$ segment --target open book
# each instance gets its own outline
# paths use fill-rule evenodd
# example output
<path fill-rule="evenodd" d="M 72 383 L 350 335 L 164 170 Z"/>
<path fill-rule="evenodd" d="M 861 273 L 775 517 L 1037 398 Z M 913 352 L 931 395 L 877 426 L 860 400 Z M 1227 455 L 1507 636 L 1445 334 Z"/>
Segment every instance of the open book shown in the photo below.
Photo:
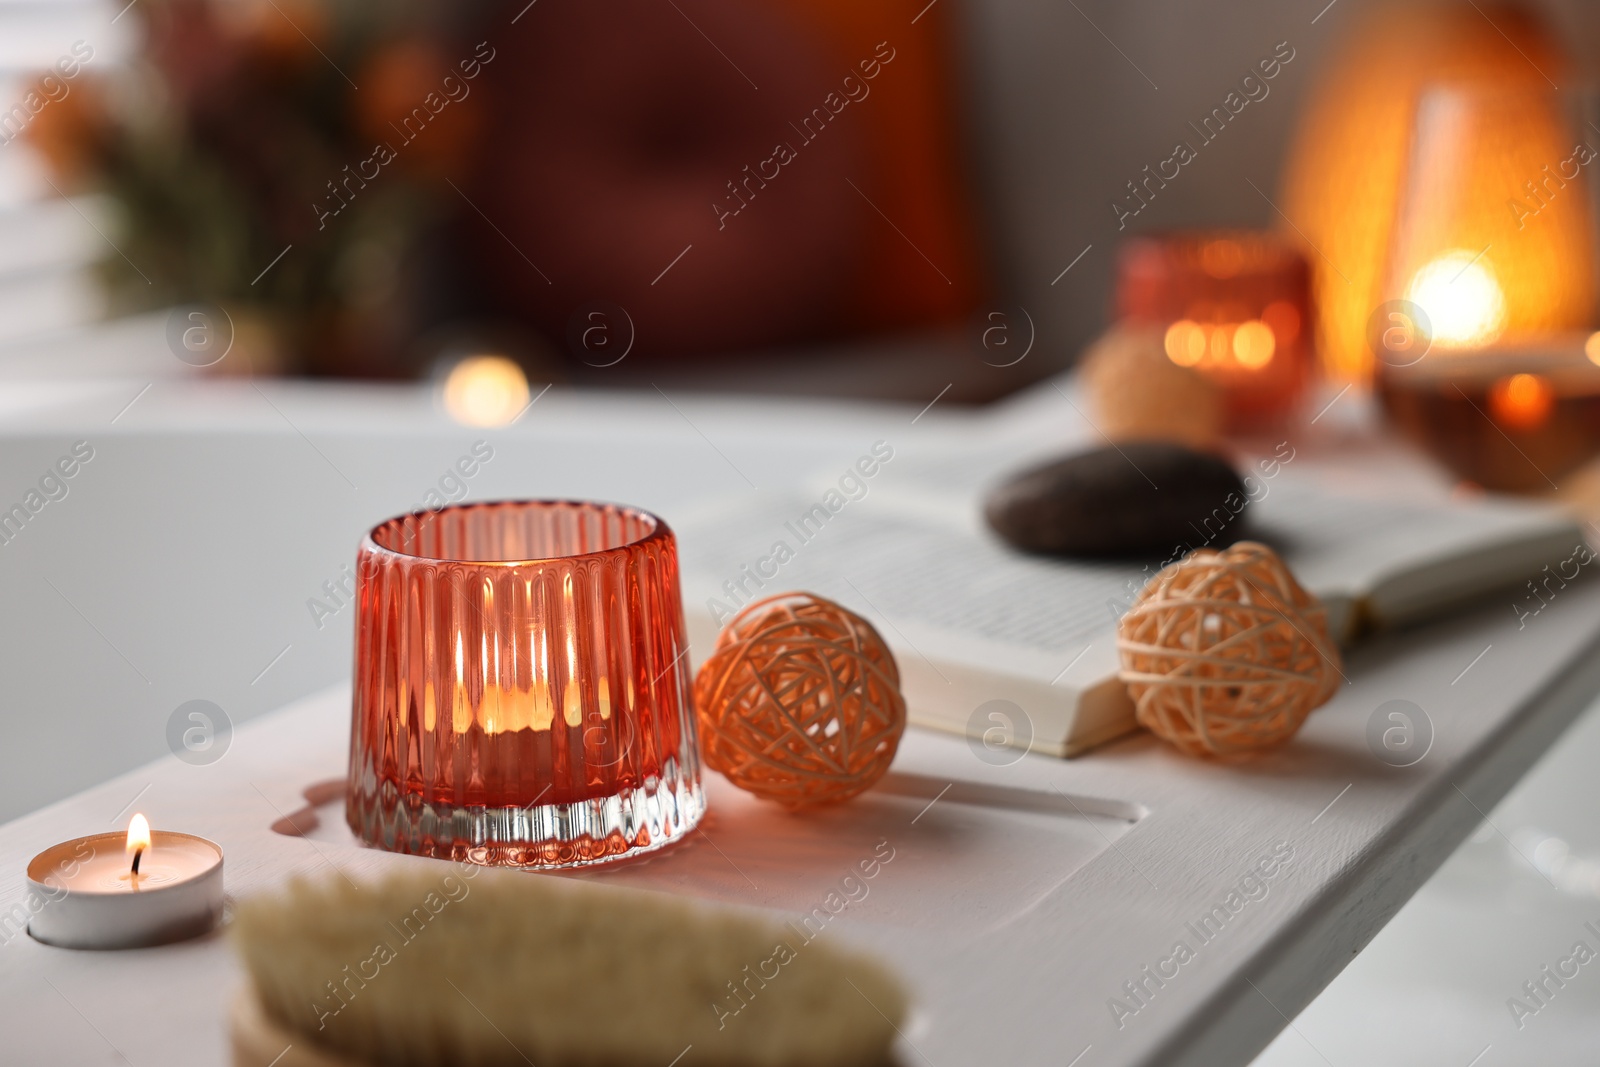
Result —
<path fill-rule="evenodd" d="M 988 449 L 882 458 L 877 456 L 865 449 L 854 478 L 833 472 L 804 494 L 750 493 L 677 518 L 691 640 L 698 657 L 707 655 L 722 621 L 758 597 L 799 588 L 836 600 L 871 620 L 896 653 L 911 722 L 997 743 L 1068 757 L 1135 729 L 1132 703 L 1117 676 L 1116 623 L 1160 563 L 1065 561 L 1026 555 L 1006 547 L 982 522 L 982 488 L 1026 459 Z M 1502 589 L 1510 612 L 1535 610 L 1530 588 L 1555 589 L 1589 559 L 1581 527 L 1557 510 L 1493 498 L 1421 500 L 1341 492 L 1291 464 L 1272 463 L 1246 479 L 1253 501 L 1242 513 L 1240 534 L 1275 546 L 1299 578 L 1328 608 L 1331 633 L 1347 644 L 1366 630 L 1418 621 Z"/>

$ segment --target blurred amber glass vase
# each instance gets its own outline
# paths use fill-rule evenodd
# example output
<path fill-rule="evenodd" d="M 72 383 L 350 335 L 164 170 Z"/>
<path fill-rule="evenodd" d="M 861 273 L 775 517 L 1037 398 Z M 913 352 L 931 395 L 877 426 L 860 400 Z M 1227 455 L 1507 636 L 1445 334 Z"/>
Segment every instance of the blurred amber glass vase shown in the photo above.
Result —
<path fill-rule="evenodd" d="M 1427 90 L 1419 101 L 1415 140 L 1393 236 L 1385 283 L 1386 296 L 1418 305 L 1438 358 L 1499 342 L 1585 327 L 1592 321 L 1595 291 L 1595 241 L 1590 188 L 1599 163 L 1584 121 L 1586 94 L 1548 89 L 1445 85 Z"/>
<path fill-rule="evenodd" d="M 664 522 L 640 510 L 604 504 L 535 501 L 464 505 L 395 518 L 373 529 L 360 549 L 353 725 L 347 819 L 358 836 L 386 849 L 488 864 L 543 867 L 591 864 L 661 847 L 690 832 L 703 811 L 675 538 Z"/>
<path fill-rule="evenodd" d="M 1600 451 L 1600 340 L 1593 334 L 1556 335 L 1533 343 L 1497 345 L 1454 356 L 1429 356 L 1413 365 L 1386 369 L 1378 381 L 1382 403 L 1399 430 L 1457 475 L 1488 490 L 1544 495 L 1566 487 L 1567 477 Z"/>

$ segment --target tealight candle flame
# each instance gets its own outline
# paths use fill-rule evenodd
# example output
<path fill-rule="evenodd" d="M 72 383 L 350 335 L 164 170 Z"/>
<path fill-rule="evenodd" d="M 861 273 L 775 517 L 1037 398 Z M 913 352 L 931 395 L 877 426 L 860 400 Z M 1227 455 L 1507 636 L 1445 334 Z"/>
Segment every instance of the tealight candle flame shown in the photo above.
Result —
<path fill-rule="evenodd" d="M 142 813 L 136 813 L 131 819 L 127 836 L 126 852 L 130 854 L 136 851 L 149 849 L 151 842 L 151 833 L 148 821 Z"/>
<path fill-rule="evenodd" d="M 124 852 L 132 856 L 131 874 L 137 875 L 143 853 L 151 847 L 151 831 L 146 817 L 141 813 L 137 813 L 131 818 Z"/>

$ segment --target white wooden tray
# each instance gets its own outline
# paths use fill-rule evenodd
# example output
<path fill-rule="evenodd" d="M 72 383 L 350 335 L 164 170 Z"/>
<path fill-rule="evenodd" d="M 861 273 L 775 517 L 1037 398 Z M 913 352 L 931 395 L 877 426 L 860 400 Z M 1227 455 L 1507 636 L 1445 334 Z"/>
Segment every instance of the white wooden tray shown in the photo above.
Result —
<path fill-rule="evenodd" d="M 917 1010 L 899 1057 L 908 1064 L 1221 1064 L 1245 1062 L 1336 974 L 1600 688 L 1600 589 L 1573 585 L 1521 630 L 1508 602 L 1380 642 L 1351 657 L 1348 684 L 1284 752 L 1228 768 L 1185 760 L 1148 738 L 1132 738 L 1070 763 L 1033 755 L 991 767 L 957 737 L 910 733 L 887 787 L 844 810 L 814 818 L 782 816 L 714 782 L 706 832 L 646 863 L 586 874 L 800 918 L 881 838 L 895 857 L 822 935 L 879 952 L 911 985 Z M 224 845 L 230 894 L 258 892 L 295 872 L 367 872 L 420 861 L 355 847 L 330 809 L 308 837 L 275 834 L 271 824 L 303 808 L 306 787 L 344 774 L 348 708 L 343 688 L 332 689 L 241 726 L 221 761 L 194 767 L 170 757 L 118 774 L 161 749 L 172 709 L 195 696 L 219 700 L 240 720 L 348 671 L 350 610 L 318 629 L 303 603 L 348 562 L 361 528 L 413 503 L 479 433 L 442 422 L 416 393 L 132 382 L 117 396 L 102 389 L 0 428 L 0 485 L 26 486 L 75 438 L 92 439 L 97 459 L 0 557 L 0 656 L 8 778 L 0 788 L 14 808 L 42 791 L 68 799 L 0 826 L 0 1063 L 223 1063 L 225 1008 L 241 977 L 223 938 L 118 955 L 51 950 L 18 933 L 3 909 L 21 900 L 24 864 L 48 843 L 123 826 L 135 803 L 157 826 L 206 835 Z M 498 450 L 469 496 L 582 495 L 629 500 L 666 514 L 750 481 L 765 490 L 791 489 L 885 435 L 909 450 L 974 420 L 935 410 L 817 408 L 771 401 L 585 395 L 553 390 L 518 427 L 484 433 Z M 1421 707 L 1433 723 L 1432 749 L 1413 767 L 1391 768 L 1368 747 L 1368 726 L 1381 705 L 1400 698 Z M 1066 444 L 1092 434 L 1059 398 L 1025 401 L 1007 434 Z M 1345 462 L 1353 479 L 1400 466 L 1394 453 L 1374 448 Z"/>
<path fill-rule="evenodd" d="M 916 1013 L 899 1053 L 903 1062 L 1057 1064 L 1217 1064 L 1246 1061 L 1339 970 L 1451 850 L 1600 685 L 1600 589 L 1577 589 L 1551 606 L 1537 635 L 1502 623 L 1499 612 L 1402 636 L 1353 658 L 1350 684 L 1279 756 L 1231 769 L 1183 760 L 1149 739 L 1133 739 L 1071 763 L 1031 755 L 1003 769 L 982 764 L 960 739 L 912 731 L 884 789 L 822 817 L 791 816 L 746 798 L 713 775 L 706 832 L 648 861 L 578 874 L 771 911 L 796 920 L 819 906 L 853 864 L 886 840 L 894 857 L 822 933 L 882 954 L 914 989 Z M 306 826 L 304 789 L 344 773 L 348 691 L 336 688 L 240 728 L 225 759 L 199 768 L 168 758 L 0 828 L 0 895 L 17 901 L 25 861 L 48 843 L 116 823 L 133 797 L 156 825 L 207 835 L 225 847 L 230 896 L 254 893 L 295 873 L 360 874 L 426 861 L 368 850 L 353 843 L 335 803 L 318 809 L 319 826 L 296 838 L 270 828 L 289 816 Z M 20 934 L 0 944 L 0 1014 L 7 1022 L 7 1062 L 223 1063 L 225 1008 L 241 977 L 223 937 L 133 953 L 83 953 L 47 948 Z M 1377 761 L 1364 740 L 1371 710 L 1396 695 L 1430 709 L 1437 735 L 1427 758 L 1401 771 Z M 1452 681 L 1487 643 L 1505 656 L 1499 667 Z"/>

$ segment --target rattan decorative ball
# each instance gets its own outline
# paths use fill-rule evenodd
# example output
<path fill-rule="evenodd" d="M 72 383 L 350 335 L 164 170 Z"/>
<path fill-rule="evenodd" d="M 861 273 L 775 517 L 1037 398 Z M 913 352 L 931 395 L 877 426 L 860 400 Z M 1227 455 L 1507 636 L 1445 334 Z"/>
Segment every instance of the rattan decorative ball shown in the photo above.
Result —
<path fill-rule="evenodd" d="M 1162 330 L 1146 326 L 1122 324 L 1115 325 L 1093 343 L 1084 354 L 1080 376 L 1086 388 L 1099 431 L 1113 441 L 1142 440 L 1171 441 L 1197 448 L 1212 446 L 1221 436 L 1224 422 L 1224 403 L 1221 388 L 1195 368 L 1176 364 L 1167 356 Z"/>
<path fill-rule="evenodd" d="M 1257 542 L 1240 542 L 1223 551 L 1200 549 L 1157 573 L 1119 622 L 1118 639 L 1122 678 L 1135 702 L 1138 722 L 1189 755 L 1228 757 L 1283 744 L 1297 732 L 1309 713 L 1332 697 L 1342 678 L 1340 652 L 1327 631 L 1326 613 L 1318 600 L 1302 588 L 1275 551 Z"/>
<path fill-rule="evenodd" d="M 751 603 L 730 621 L 719 636 L 716 648 L 697 674 L 693 689 L 705 762 L 742 789 L 793 808 L 844 801 L 870 787 L 888 770 L 906 725 L 906 709 L 895 659 L 876 630 L 865 620 L 837 604 L 811 594 L 790 592 Z"/>

